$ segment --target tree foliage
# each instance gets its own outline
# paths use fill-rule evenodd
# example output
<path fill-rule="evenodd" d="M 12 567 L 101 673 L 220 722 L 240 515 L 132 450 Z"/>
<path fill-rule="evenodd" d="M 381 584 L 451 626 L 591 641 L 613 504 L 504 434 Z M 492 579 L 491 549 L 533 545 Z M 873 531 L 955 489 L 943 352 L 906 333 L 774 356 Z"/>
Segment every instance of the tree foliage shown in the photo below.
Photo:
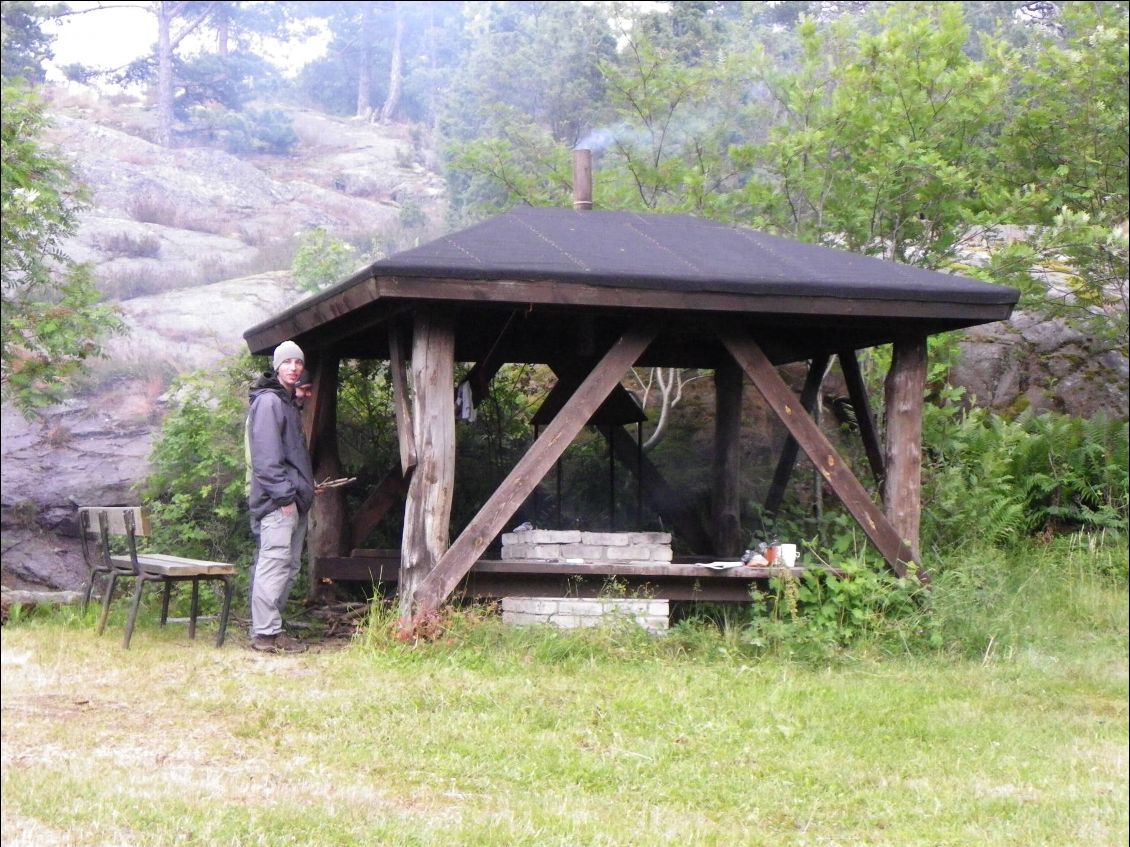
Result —
<path fill-rule="evenodd" d="M 3 48 L 0 52 L 0 71 L 5 80 L 23 79 L 30 83 L 42 83 L 45 78 L 44 62 L 52 58 L 51 38 L 42 30 L 42 22 L 61 12 L 62 5 L 30 2 L 9 2 L 5 0 L 0 6 L 0 31 Z"/>
<path fill-rule="evenodd" d="M 40 139 L 45 123 L 42 105 L 25 85 L 5 83 L 3 90 L 2 169 L 0 228 L 2 251 L 2 381 L 4 393 L 26 412 L 56 402 L 73 378 L 85 371 L 86 360 L 101 353 L 100 340 L 108 333 L 122 329 L 111 307 L 99 304 L 100 297 L 89 268 L 76 263 L 63 252 L 63 241 L 74 233 L 84 197 L 67 165 L 44 150 Z"/>

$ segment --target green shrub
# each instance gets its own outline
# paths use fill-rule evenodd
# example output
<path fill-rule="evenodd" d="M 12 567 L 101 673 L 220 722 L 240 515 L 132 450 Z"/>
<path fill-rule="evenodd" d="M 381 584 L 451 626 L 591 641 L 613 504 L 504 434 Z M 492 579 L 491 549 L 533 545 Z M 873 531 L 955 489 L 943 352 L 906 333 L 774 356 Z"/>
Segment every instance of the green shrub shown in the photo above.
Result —
<path fill-rule="evenodd" d="M 295 280 L 304 291 L 315 293 L 329 286 L 342 281 L 354 268 L 357 259 L 356 250 L 346 242 L 333 236 L 325 228 L 318 227 L 301 234 L 291 270 Z"/>
<path fill-rule="evenodd" d="M 250 110 L 243 113 L 227 112 L 217 130 L 217 136 L 222 142 L 225 150 L 234 155 L 263 154 L 285 155 L 293 151 L 298 143 L 298 137 L 288 117 L 281 110 Z"/>

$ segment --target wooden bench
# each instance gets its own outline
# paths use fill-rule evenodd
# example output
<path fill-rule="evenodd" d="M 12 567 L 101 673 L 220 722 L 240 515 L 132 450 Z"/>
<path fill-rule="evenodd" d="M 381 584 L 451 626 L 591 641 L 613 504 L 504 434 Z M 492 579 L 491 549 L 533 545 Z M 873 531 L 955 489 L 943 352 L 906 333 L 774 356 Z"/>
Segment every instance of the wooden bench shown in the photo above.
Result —
<path fill-rule="evenodd" d="M 138 554 L 136 539 L 150 535 L 150 522 L 143 508 L 130 506 L 88 506 L 78 508 L 78 518 L 84 558 L 89 569 L 89 580 L 84 593 L 83 609 L 89 604 L 96 579 L 101 576 L 108 580 L 102 598 L 102 608 L 98 629 L 100 636 L 104 631 L 117 580 L 131 578 L 136 580 L 123 642 L 125 648 L 129 648 L 144 587 L 150 583 L 160 583 L 163 589 L 160 625 L 167 625 L 171 590 L 174 583 L 189 581 L 192 585 L 191 609 L 188 624 L 189 637 L 194 639 L 199 610 L 199 582 L 219 581 L 224 588 L 216 646 L 224 644 L 234 588 L 234 565 L 161 554 Z M 111 553 L 111 537 L 124 537 L 128 552 L 124 554 Z"/>

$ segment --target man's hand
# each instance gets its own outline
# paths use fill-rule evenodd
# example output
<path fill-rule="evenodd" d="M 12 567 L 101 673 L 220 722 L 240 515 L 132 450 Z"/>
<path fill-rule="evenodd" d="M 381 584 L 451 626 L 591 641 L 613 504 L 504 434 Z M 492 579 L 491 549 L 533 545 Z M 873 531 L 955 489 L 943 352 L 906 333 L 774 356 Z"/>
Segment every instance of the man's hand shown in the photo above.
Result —
<path fill-rule="evenodd" d="M 297 507 L 295 503 L 291 503 L 283 506 L 280 510 L 283 515 L 290 516 L 297 514 Z"/>

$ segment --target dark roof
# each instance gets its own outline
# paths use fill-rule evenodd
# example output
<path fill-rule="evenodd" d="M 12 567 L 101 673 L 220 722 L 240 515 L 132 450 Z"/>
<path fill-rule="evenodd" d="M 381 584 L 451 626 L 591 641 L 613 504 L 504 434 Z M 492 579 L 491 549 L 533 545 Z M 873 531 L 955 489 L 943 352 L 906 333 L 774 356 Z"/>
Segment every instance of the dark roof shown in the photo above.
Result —
<path fill-rule="evenodd" d="M 525 207 L 374 263 L 371 273 L 473 280 L 521 279 L 688 292 L 788 295 L 808 294 L 852 299 L 907 300 L 1014 305 L 1019 294 L 1015 289 L 786 239 L 688 216 L 569 210 Z"/>
<path fill-rule="evenodd" d="M 251 352 L 262 355 L 288 337 L 314 349 L 334 344 L 343 356 L 385 357 L 384 333 L 370 331 L 413 302 L 436 301 L 456 308 L 460 324 L 462 361 L 474 361 L 495 343 L 506 314 L 523 314 L 524 340 L 517 361 L 539 361 L 537 347 L 563 343 L 563 321 L 630 315 L 641 310 L 676 316 L 685 336 L 652 346 L 653 354 L 666 345 L 673 360 L 698 344 L 697 324 L 725 317 L 747 320 L 772 345 L 772 333 L 779 332 L 778 362 L 813 355 L 817 350 L 856 349 L 886 342 L 902 331 L 931 333 L 1007 319 L 1020 294 L 1015 289 L 791 240 L 687 216 L 523 207 L 377 262 L 338 285 L 307 299 L 244 333 Z"/>

